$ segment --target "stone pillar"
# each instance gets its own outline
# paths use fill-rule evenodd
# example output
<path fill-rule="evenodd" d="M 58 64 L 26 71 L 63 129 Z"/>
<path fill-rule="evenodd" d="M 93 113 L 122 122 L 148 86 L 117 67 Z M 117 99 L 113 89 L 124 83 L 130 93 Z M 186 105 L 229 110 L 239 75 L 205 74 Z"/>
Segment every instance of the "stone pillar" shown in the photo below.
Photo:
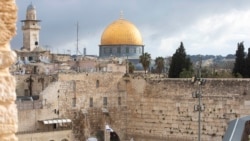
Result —
<path fill-rule="evenodd" d="M 17 8 L 14 0 L 1 0 L 0 3 L 0 140 L 3 141 L 17 141 L 15 134 L 17 130 L 17 111 L 15 103 L 16 96 L 15 89 L 15 78 L 11 75 L 9 71 L 9 67 L 14 63 L 16 58 L 16 54 L 12 51 L 11 51 L 9 42 L 15 34 L 16 30 Z"/>

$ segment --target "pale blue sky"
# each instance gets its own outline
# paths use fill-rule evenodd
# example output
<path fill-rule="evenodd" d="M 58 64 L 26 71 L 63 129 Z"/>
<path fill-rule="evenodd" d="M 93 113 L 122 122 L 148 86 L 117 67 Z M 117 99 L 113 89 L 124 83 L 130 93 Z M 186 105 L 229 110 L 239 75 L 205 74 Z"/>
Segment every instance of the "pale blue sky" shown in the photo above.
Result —
<path fill-rule="evenodd" d="M 101 35 L 104 30 L 109 24 L 118 19 L 122 10 L 124 14 L 124 18 L 132 22 L 138 28 L 142 35 L 145 46 L 145 51 L 150 53 L 153 58 L 160 56 L 171 56 L 179 46 L 182 40 L 187 54 L 195 55 L 198 54 L 221 55 L 234 54 L 237 47 L 238 42 L 244 41 L 245 48 L 250 47 L 250 0 L 192 0 L 152 0 L 32 0 L 16 0 L 18 7 L 18 11 L 17 34 L 14 38 L 11 43 L 13 49 L 20 49 L 22 46 L 22 33 L 20 20 L 25 19 L 26 10 L 31 1 L 36 8 L 37 14 L 37 18 L 41 20 L 40 45 L 45 46 L 56 52 L 63 53 L 67 50 L 73 50 L 70 52 L 75 53 L 76 47 L 76 23 L 79 22 L 79 47 L 81 51 L 85 46 L 87 49 L 87 54 L 98 55 Z"/>

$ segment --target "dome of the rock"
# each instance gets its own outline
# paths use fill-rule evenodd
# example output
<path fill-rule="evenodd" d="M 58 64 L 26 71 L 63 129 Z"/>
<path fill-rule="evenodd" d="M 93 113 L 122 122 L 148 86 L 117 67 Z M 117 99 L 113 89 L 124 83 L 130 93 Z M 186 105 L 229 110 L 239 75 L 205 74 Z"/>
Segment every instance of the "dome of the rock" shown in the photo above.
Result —
<path fill-rule="evenodd" d="M 141 35 L 139 31 L 134 24 L 124 19 L 118 19 L 109 25 L 104 31 L 101 38 L 101 45 L 141 45 L 143 44 Z"/>
<path fill-rule="evenodd" d="M 99 57 L 101 58 L 105 58 L 113 56 L 118 57 L 122 57 L 126 56 L 130 59 L 138 59 L 141 54 L 143 53 L 144 49 L 143 41 L 140 33 L 136 26 L 132 23 L 127 20 L 121 18 L 117 20 L 116 20 L 107 26 L 104 30 L 101 37 L 101 42 L 99 46 Z"/>

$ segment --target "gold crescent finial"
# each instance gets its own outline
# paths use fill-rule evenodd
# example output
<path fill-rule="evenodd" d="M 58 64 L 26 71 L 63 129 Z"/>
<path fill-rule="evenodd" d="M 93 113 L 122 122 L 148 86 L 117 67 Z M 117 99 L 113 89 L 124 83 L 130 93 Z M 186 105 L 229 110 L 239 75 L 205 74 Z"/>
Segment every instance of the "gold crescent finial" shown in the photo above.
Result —
<path fill-rule="evenodd" d="M 120 19 L 123 19 L 123 14 L 124 16 L 122 9 L 120 12 Z"/>

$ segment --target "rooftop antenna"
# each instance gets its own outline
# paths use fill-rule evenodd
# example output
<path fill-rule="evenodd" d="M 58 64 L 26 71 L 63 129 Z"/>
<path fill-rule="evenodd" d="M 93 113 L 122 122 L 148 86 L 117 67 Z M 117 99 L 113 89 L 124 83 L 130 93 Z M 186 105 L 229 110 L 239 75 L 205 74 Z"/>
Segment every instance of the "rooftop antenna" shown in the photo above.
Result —
<path fill-rule="evenodd" d="M 76 51 L 76 58 L 77 60 L 78 53 L 82 54 L 79 49 L 79 35 L 78 37 L 79 31 L 79 25 L 77 21 L 77 38 Z"/>
<path fill-rule="evenodd" d="M 77 20 L 77 39 L 76 52 L 76 59 L 78 55 L 78 44 L 79 38 L 78 40 L 78 35 L 79 25 Z"/>

